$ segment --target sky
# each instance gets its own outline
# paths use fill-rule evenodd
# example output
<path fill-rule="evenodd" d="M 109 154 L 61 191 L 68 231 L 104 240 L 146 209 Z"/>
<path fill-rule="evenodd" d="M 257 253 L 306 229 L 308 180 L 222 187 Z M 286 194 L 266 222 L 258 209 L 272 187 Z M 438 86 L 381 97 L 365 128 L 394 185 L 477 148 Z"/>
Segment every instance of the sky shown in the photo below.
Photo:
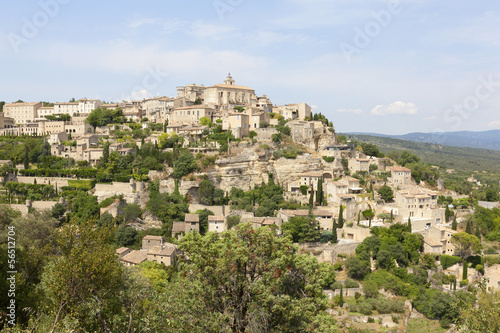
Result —
<path fill-rule="evenodd" d="M 208 85 L 222 83 L 229 71 L 238 84 L 253 88 L 259 96 L 266 94 L 275 105 L 305 102 L 332 121 L 337 132 L 366 132 L 392 134 L 423 132 L 478 131 L 500 129 L 500 5 L 499 1 L 439 0 L 197 0 L 184 1 L 162 0 L 86 0 L 39 0 L 7 1 L 0 1 L 3 16 L 0 25 L 0 101 L 12 102 L 16 100 L 62 102 L 86 97 L 114 101 L 176 95 L 176 87 L 192 83 Z"/>

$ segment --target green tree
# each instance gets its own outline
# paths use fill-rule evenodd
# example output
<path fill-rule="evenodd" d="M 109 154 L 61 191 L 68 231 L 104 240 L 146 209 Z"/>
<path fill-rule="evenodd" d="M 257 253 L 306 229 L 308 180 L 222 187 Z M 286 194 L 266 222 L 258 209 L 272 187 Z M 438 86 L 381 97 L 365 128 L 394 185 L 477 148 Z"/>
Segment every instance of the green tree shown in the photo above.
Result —
<path fill-rule="evenodd" d="M 209 119 L 211 118 L 205 117 L 201 117 L 199 121 L 200 125 L 212 127 L 213 124 L 211 120 Z"/>
<path fill-rule="evenodd" d="M 207 232 L 208 232 L 208 216 L 215 215 L 213 212 L 205 208 L 206 209 L 200 210 L 195 211 L 197 212 L 195 213 L 199 215 L 200 230 L 200 234 L 203 235 Z"/>
<path fill-rule="evenodd" d="M 462 280 L 467 280 L 468 276 L 468 264 L 464 258 L 462 265 L 463 266 L 462 275 Z"/>
<path fill-rule="evenodd" d="M 342 229 L 344 224 L 343 213 L 343 206 L 341 203 L 339 210 L 338 224 L 337 227 L 341 229 Z"/>
<path fill-rule="evenodd" d="M 337 243 L 338 241 L 337 228 L 337 224 L 335 218 L 333 222 L 332 232 L 332 236 L 331 243 Z"/>
<path fill-rule="evenodd" d="M 114 241 L 117 246 L 120 247 L 129 247 L 134 245 L 138 240 L 138 233 L 136 229 L 128 226 L 121 226 L 117 231 L 114 237 Z"/>
<path fill-rule="evenodd" d="M 201 204 L 210 206 L 213 204 L 213 200 L 215 188 L 211 181 L 207 180 L 203 180 L 200 184 L 200 185 L 198 189 L 198 193 L 200 201 Z"/>
<path fill-rule="evenodd" d="M 382 213 L 377 215 L 378 218 L 383 220 L 384 223 L 385 221 L 385 220 L 390 218 L 390 214 L 386 213 Z"/>
<path fill-rule="evenodd" d="M 375 214 L 372 209 L 369 209 L 362 211 L 363 216 L 367 219 L 369 220 L 369 226 L 371 226 L 371 222 L 372 218 L 376 215 Z"/>
<path fill-rule="evenodd" d="M 137 204 L 128 204 L 124 209 L 124 221 L 126 222 L 130 221 L 134 221 L 140 216 L 142 212 L 140 206 Z"/>
<path fill-rule="evenodd" d="M 393 200 L 393 195 L 394 197 L 393 191 L 389 186 L 385 185 L 384 185 L 377 191 L 384 201 L 388 202 L 392 202 Z"/>
<path fill-rule="evenodd" d="M 241 217 L 237 215 L 235 215 L 227 217 L 227 225 L 229 230 L 231 230 L 231 229 L 239 224 L 240 224 Z"/>
<path fill-rule="evenodd" d="M 448 205 L 446 205 L 445 214 L 445 223 L 448 223 L 450 221 L 450 217 L 453 215 L 451 211 L 450 210 Z"/>
<path fill-rule="evenodd" d="M 174 164 L 173 176 L 178 179 L 182 178 L 182 177 L 187 175 L 196 170 L 197 166 L 196 167 L 196 162 L 192 154 L 187 150 L 182 150 L 180 154 Z"/>
<path fill-rule="evenodd" d="M 298 243 L 311 242 L 316 242 L 321 239 L 318 222 L 312 217 L 296 216 L 291 218 L 288 222 L 283 223 L 282 228 L 284 234 L 290 235 L 293 241 Z"/>
<path fill-rule="evenodd" d="M 314 190 L 312 187 L 311 190 L 309 200 L 309 204 L 308 202 L 309 209 L 312 209 L 314 206 Z"/>
<path fill-rule="evenodd" d="M 456 213 L 453 217 L 453 221 L 451 226 L 452 230 L 456 230 L 455 231 L 457 230 L 457 226 Z"/>
<path fill-rule="evenodd" d="M 319 177 L 318 180 L 317 185 L 316 198 L 316 202 L 317 202 L 319 206 L 321 206 L 323 201 L 323 191 L 322 187 L 323 185 L 323 181 L 322 177 Z"/>
<path fill-rule="evenodd" d="M 366 261 L 362 261 L 360 258 L 356 257 L 349 257 L 346 262 L 347 273 L 349 277 L 356 279 L 361 280 L 370 272 L 370 270 Z"/>
<path fill-rule="evenodd" d="M 420 162 L 420 158 L 416 155 L 410 152 L 411 151 L 404 150 L 400 155 L 400 156 L 397 162 L 401 165 L 404 166 L 408 165 L 406 164 L 416 163 Z"/>
<path fill-rule="evenodd" d="M 454 244 L 459 255 L 463 259 L 465 259 L 471 255 L 476 253 L 480 250 L 481 246 L 480 240 L 475 236 L 464 232 L 460 232 L 453 235 L 450 241 Z"/>
<path fill-rule="evenodd" d="M 113 302 L 113 297 L 121 293 L 123 267 L 117 260 L 113 249 L 109 244 L 111 234 L 108 229 L 100 228 L 96 229 L 92 223 L 81 223 L 77 225 L 71 224 L 63 227 L 57 235 L 58 248 L 61 255 L 53 258 L 45 268 L 42 276 L 41 287 L 44 293 L 46 306 L 54 316 L 52 332 L 59 327 L 63 327 L 63 322 L 72 321 L 81 323 L 83 331 L 93 331 L 102 329 L 106 332 L 110 332 L 110 323 L 112 319 L 113 313 L 109 311 L 110 302 Z"/>
<path fill-rule="evenodd" d="M 477 303 L 473 302 L 467 303 L 461 310 L 457 325 L 460 332 L 481 333 L 487 333 L 500 332 L 500 311 L 498 311 L 498 306 L 500 303 L 500 292 L 496 291 L 487 291 L 485 286 L 481 283 L 477 296 Z"/>
<path fill-rule="evenodd" d="M 335 332 L 333 321 L 324 312 L 327 307 L 327 301 L 322 289 L 322 268 L 313 257 L 296 255 L 296 249 L 287 238 L 281 238 L 270 228 L 253 229 L 250 224 L 244 224 L 232 231 L 226 232 L 222 238 L 214 234 L 209 234 L 203 237 L 195 233 L 188 234 L 181 241 L 181 250 L 185 252 L 187 260 L 179 275 L 179 284 L 166 291 L 166 296 L 173 302 L 164 302 L 164 313 L 172 315 L 169 325 L 173 331 L 237 332 L 296 331 Z M 186 318 L 200 319 L 195 321 Z M 180 317 L 175 316 L 180 312 Z"/>

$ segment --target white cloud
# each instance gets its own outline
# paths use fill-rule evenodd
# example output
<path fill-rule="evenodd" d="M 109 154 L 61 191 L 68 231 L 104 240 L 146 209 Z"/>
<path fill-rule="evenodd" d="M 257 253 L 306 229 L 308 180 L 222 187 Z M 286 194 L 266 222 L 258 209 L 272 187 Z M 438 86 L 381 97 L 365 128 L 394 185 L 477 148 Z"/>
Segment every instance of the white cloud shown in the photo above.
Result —
<path fill-rule="evenodd" d="M 422 119 L 427 120 L 433 120 L 437 119 L 437 116 L 428 116 L 430 117 L 425 117 Z"/>
<path fill-rule="evenodd" d="M 371 114 L 376 115 L 384 116 L 385 115 L 394 115 L 401 114 L 414 115 L 418 113 L 418 107 L 413 103 L 406 103 L 401 101 L 397 101 L 386 106 L 382 105 L 377 105 L 371 110 Z"/>
<path fill-rule="evenodd" d="M 233 27 L 222 25 L 210 24 L 199 21 L 195 21 L 191 26 L 189 30 L 189 35 L 199 39 L 207 38 L 218 39 L 225 37 L 229 34 L 233 34 L 233 33 L 237 32 L 237 29 Z"/>
<path fill-rule="evenodd" d="M 362 113 L 362 109 L 338 109 L 337 112 L 340 113 L 349 113 L 358 114 Z"/>
<path fill-rule="evenodd" d="M 488 123 L 488 127 L 493 128 L 500 128 L 500 120 L 495 120 L 493 121 L 492 121 Z"/>

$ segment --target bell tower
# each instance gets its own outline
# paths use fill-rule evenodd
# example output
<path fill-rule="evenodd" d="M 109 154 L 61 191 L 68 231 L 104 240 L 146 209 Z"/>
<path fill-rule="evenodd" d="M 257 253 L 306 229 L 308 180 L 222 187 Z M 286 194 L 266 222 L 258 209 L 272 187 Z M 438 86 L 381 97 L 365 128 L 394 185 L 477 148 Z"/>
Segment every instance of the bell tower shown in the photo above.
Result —
<path fill-rule="evenodd" d="M 228 73 L 228 75 L 225 80 L 224 83 L 224 84 L 229 85 L 235 85 L 235 82 L 232 77 L 230 73 Z"/>

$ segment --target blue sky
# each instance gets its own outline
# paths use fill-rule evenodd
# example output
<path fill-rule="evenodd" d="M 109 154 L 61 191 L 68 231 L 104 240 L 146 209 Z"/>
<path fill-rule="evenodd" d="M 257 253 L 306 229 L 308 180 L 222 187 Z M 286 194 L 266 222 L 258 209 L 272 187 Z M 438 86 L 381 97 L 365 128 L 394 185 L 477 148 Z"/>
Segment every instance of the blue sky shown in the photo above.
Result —
<path fill-rule="evenodd" d="M 156 0 L 131 1 L 26 0 L 15 2 L 2 1 L 2 20 L 0 24 L 0 100 L 11 102 L 20 99 L 27 101 L 67 101 L 71 98 L 96 98 L 108 101 L 164 95 L 175 96 L 175 87 L 191 83 L 210 85 L 222 82 L 229 71 L 238 84 L 253 87 L 258 95 L 267 94 L 275 104 L 306 102 L 331 120 L 339 132 L 357 131 L 396 134 L 416 132 L 500 129 L 500 3 L 492 0 L 474 2 L 462 0 L 403 0 L 399 1 L 365 0 L 194 0 L 190 1 Z"/>

